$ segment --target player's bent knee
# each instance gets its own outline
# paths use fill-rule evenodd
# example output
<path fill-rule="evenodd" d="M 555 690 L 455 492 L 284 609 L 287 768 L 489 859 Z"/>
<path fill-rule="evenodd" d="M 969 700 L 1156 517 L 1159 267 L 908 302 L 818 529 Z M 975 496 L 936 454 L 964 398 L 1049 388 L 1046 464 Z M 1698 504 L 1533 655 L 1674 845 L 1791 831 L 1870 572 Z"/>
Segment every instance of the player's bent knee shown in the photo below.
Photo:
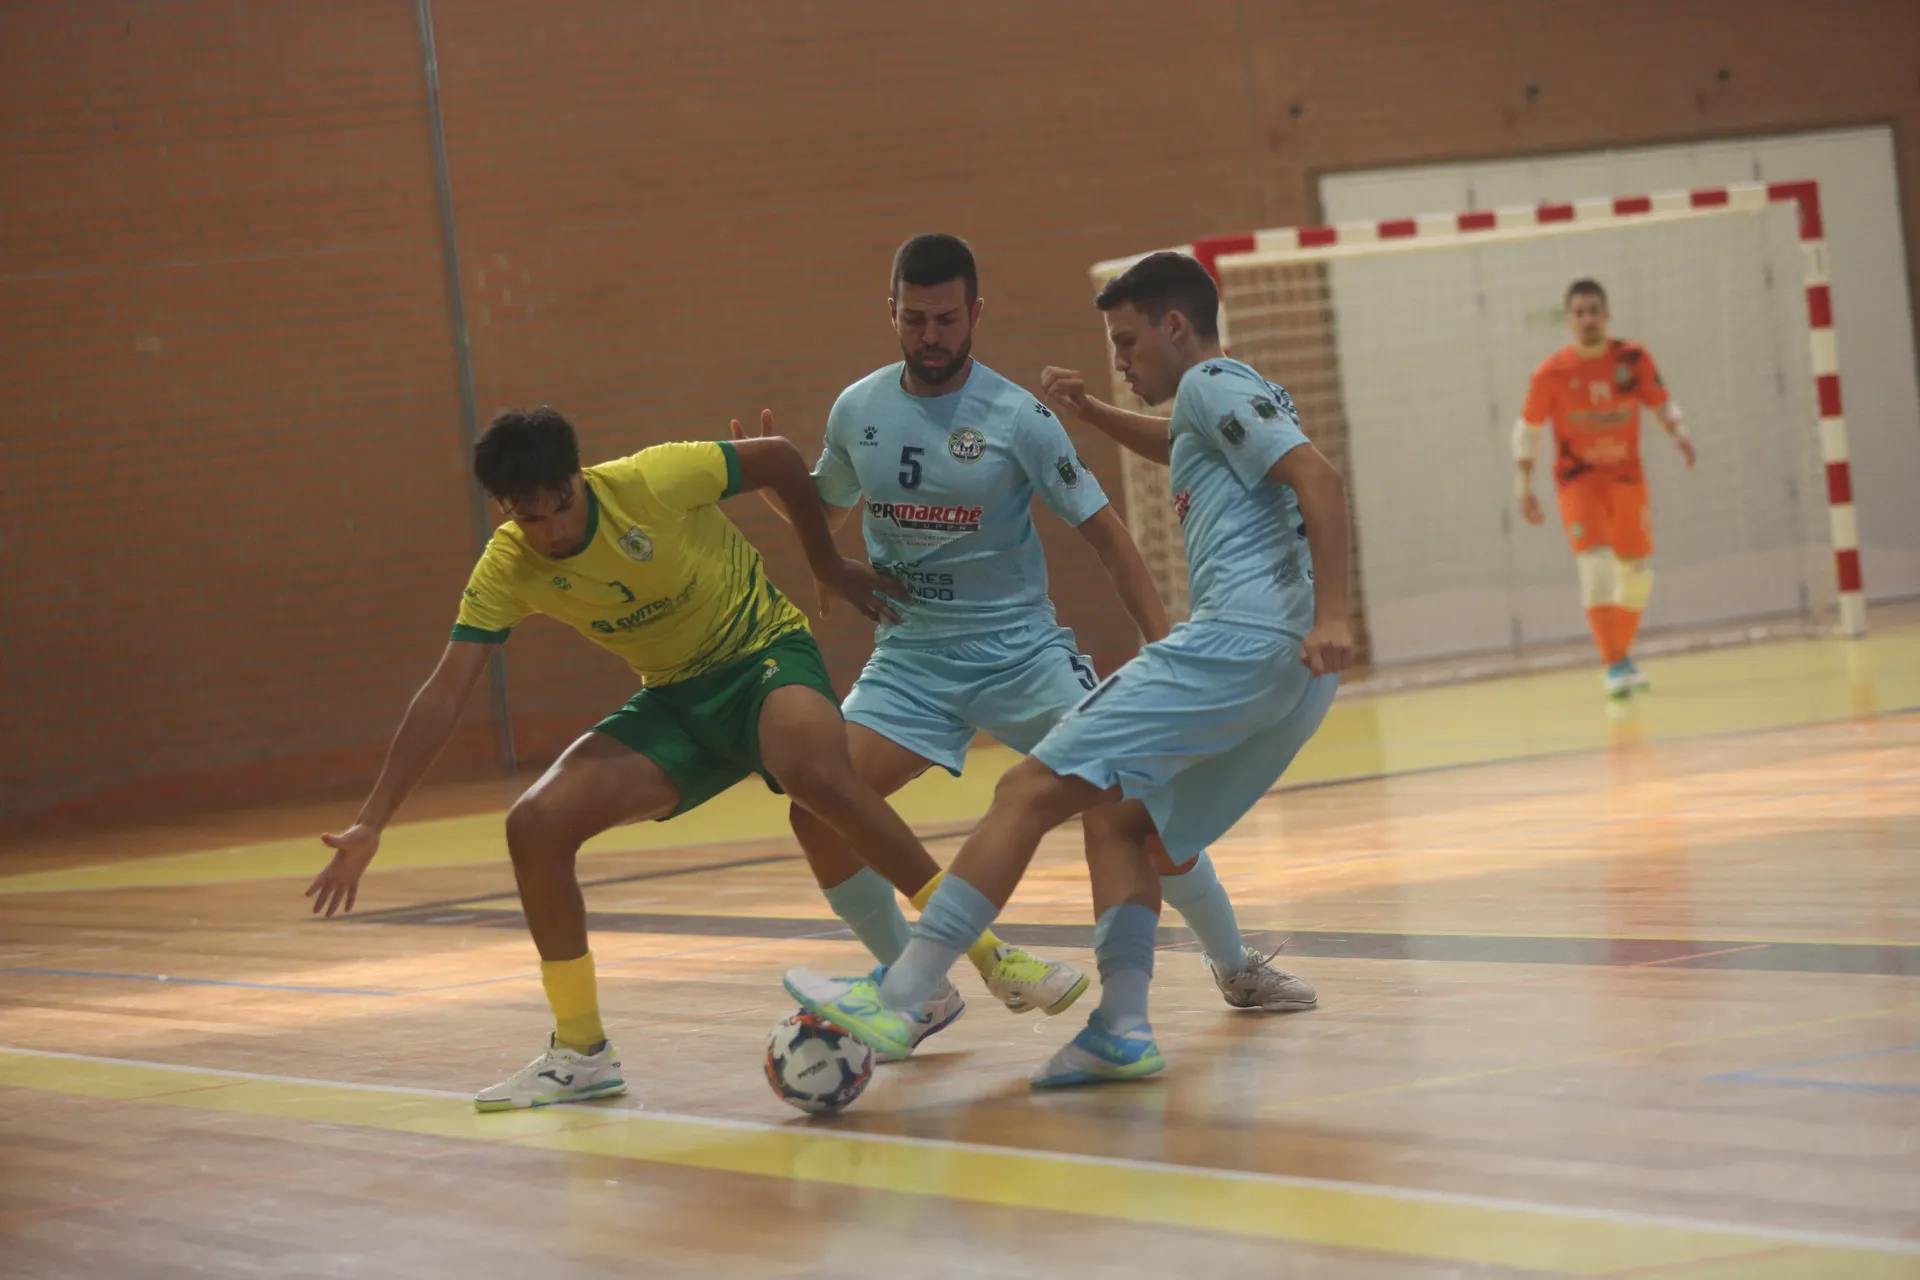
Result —
<path fill-rule="evenodd" d="M 1016 811 L 1042 821 L 1048 828 L 1097 803 L 1099 796 L 1082 780 L 1057 774 L 1032 757 L 1026 757 L 1003 775 L 996 785 L 993 806 L 997 810 Z"/>
<path fill-rule="evenodd" d="M 1583 605 L 1589 609 L 1616 603 L 1615 557 L 1609 548 L 1596 548 L 1576 553 L 1575 558 L 1580 580 Z"/>
<path fill-rule="evenodd" d="M 1636 612 L 1644 611 L 1650 600 L 1653 572 L 1645 559 L 1617 559 L 1613 567 L 1617 585 L 1614 603 L 1623 608 Z"/>
<path fill-rule="evenodd" d="M 522 795 L 509 810 L 505 824 L 506 834 L 510 855 L 517 861 L 537 856 L 564 839 L 561 815 L 550 797 L 537 788 Z"/>
<path fill-rule="evenodd" d="M 776 779 L 795 806 L 818 820 L 840 811 L 872 789 L 858 778 L 845 757 L 835 760 L 812 759 L 788 763 L 776 775 Z"/>

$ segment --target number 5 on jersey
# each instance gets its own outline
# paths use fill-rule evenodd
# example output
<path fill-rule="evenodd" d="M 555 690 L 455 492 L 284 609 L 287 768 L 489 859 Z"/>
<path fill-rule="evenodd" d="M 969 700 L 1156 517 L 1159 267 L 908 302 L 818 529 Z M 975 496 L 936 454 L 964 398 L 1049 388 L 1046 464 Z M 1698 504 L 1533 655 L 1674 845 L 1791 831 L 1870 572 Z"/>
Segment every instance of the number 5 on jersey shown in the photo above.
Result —
<path fill-rule="evenodd" d="M 914 489 L 919 487 L 922 477 L 922 468 L 919 458 L 925 451 L 924 447 L 912 446 L 904 446 L 901 451 L 899 481 L 904 488 Z"/>

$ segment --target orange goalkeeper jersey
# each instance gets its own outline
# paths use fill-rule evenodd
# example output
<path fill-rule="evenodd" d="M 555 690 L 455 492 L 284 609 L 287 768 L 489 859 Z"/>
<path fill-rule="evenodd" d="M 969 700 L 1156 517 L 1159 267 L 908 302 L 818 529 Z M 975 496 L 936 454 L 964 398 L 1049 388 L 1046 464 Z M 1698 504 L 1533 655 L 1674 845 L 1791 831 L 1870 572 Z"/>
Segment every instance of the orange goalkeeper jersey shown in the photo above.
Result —
<path fill-rule="evenodd" d="M 1651 354 L 1636 343 L 1613 338 L 1601 354 L 1584 358 L 1570 344 L 1543 361 L 1533 373 L 1522 416 L 1533 427 L 1551 422 L 1556 449 L 1554 469 L 1556 482 L 1563 485 L 1593 471 L 1606 471 L 1622 478 L 1640 478 L 1640 408 L 1664 405 L 1669 398 Z"/>

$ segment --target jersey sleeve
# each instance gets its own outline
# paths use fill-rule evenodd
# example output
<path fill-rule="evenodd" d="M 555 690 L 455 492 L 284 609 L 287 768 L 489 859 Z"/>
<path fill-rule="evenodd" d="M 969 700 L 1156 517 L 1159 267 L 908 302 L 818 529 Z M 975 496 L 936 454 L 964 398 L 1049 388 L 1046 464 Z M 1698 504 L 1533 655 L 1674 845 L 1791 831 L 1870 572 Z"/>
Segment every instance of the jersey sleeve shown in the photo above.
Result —
<path fill-rule="evenodd" d="M 1634 362 L 1635 374 L 1635 394 L 1642 404 L 1650 408 L 1656 408 L 1668 402 L 1671 397 L 1664 384 L 1656 363 L 1650 353 L 1636 345 Z"/>
<path fill-rule="evenodd" d="M 1544 425 L 1552 415 L 1553 407 L 1551 389 L 1552 381 L 1545 364 L 1535 369 L 1531 376 L 1525 401 L 1521 413 L 1521 418 L 1527 423 L 1535 427 Z"/>
<path fill-rule="evenodd" d="M 862 492 L 862 486 L 851 460 L 846 443 L 854 415 L 847 403 L 848 396 L 843 393 L 835 402 L 829 414 L 821 456 L 812 473 L 817 490 L 823 502 L 832 507 L 850 507 L 856 505 Z"/>
<path fill-rule="evenodd" d="M 1070 526 L 1078 527 L 1108 505 L 1108 499 L 1092 472 L 1084 465 L 1057 416 L 1039 401 L 1031 400 L 1018 411 L 1023 415 L 1016 437 L 1016 456 L 1031 485 L 1051 511 Z"/>
<path fill-rule="evenodd" d="M 684 512 L 715 503 L 740 492 L 741 474 L 737 451 L 731 442 L 676 442 L 650 447 L 626 458 L 592 468 L 594 476 L 611 487 L 617 495 L 634 485 L 643 488 L 654 503 L 671 511 Z"/>
<path fill-rule="evenodd" d="M 1176 401 L 1176 417 L 1184 412 L 1183 425 L 1223 458 L 1245 488 L 1251 489 L 1264 480 L 1272 466 L 1289 452 L 1308 443 L 1290 395 L 1283 389 L 1229 367 L 1210 375 L 1204 366 L 1184 381 Z"/>
<path fill-rule="evenodd" d="M 490 542 L 475 566 L 462 596 L 450 640 L 489 644 L 504 643 L 513 628 L 532 611 L 521 600 L 514 586 L 514 577 L 503 543 L 497 538 Z"/>

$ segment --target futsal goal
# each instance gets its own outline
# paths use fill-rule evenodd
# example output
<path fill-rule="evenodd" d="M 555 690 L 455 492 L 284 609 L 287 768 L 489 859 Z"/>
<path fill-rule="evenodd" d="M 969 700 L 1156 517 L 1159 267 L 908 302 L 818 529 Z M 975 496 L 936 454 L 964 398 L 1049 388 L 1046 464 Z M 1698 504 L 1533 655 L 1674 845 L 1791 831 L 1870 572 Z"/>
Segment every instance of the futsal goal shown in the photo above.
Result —
<path fill-rule="evenodd" d="M 1227 349 L 1291 391 L 1307 433 L 1348 478 L 1354 540 L 1352 597 L 1370 662 L 1388 666 L 1569 644 L 1587 635 L 1575 569 L 1553 506 L 1550 442 L 1541 449 L 1534 482 L 1549 522 L 1536 528 L 1520 520 L 1513 494 L 1510 435 L 1536 364 L 1569 340 L 1561 297 L 1575 278 L 1597 278 L 1609 293 L 1613 332 L 1650 350 L 1699 450 L 1698 467 L 1689 474 L 1652 415 L 1644 413 L 1642 446 L 1652 497 L 1655 585 L 1646 631 L 1741 636 L 1783 624 L 1863 634 L 1865 615 L 1817 184 L 1797 181 L 1218 236 L 1180 247 L 1205 263 L 1220 282 Z M 1127 455 L 1121 472 L 1130 526 L 1175 617 L 1186 616 L 1188 577 L 1164 467 Z M 1138 259 L 1096 264 L 1096 288 Z M 1116 377 L 1115 402 L 1143 408 Z"/>

